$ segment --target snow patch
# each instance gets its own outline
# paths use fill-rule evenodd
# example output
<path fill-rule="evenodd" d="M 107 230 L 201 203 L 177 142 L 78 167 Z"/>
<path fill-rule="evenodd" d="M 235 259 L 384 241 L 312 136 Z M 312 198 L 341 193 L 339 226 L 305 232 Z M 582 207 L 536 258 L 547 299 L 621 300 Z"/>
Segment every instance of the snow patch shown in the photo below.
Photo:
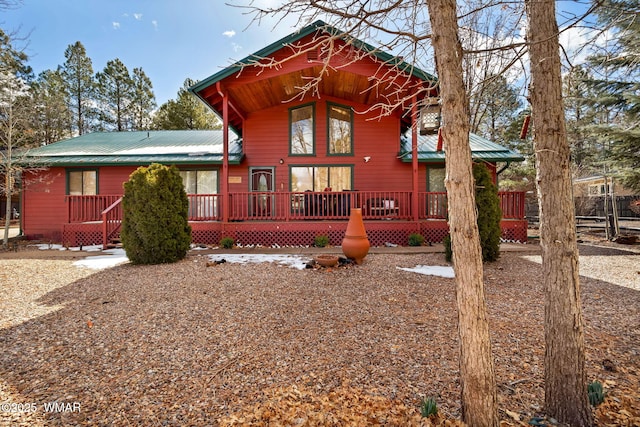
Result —
<path fill-rule="evenodd" d="M 124 250 L 122 249 L 109 249 L 102 252 L 107 255 L 90 256 L 78 261 L 74 261 L 73 265 L 80 267 L 84 267 L 97 270 L 102 269 L 110 268 L 129 261 Z"/>
<path fill-rule="evenodd" d="M 227 262 L 238 263 L 242 264 L 270 262 L 302 270 L 306 268 L 306 265 L 309 260 L 299 256 L 292 255 L 270 254 L 225 254 L 223 255 L 209 255 L 209 259 L 213 261 L 220 261 L 223 259 Z"/>
<path fill-rule="evenodd" d="M 430 266 L 418 265 L 415 267 L 411 268 L 395 267 L 398 269 L 406 271 L 413 272 L 420 274 L 436 276 L 448 278 L 454 278 L 455 276 L 453 268 L 448 266 Z"/>

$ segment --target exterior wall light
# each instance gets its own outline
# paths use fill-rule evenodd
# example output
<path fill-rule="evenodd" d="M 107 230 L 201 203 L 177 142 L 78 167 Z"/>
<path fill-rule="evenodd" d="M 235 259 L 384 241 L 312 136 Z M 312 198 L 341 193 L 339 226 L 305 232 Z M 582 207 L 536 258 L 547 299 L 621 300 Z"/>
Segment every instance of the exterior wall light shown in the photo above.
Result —
<path fill-rule="evenodd" d="M 433 134 L 437 133 L 441 123 L 441 108 L 439 98 L 428 98 L 424 100 L 425 104 L 420 113 L 419 124 L 419 131 L 421 135 Z"/>

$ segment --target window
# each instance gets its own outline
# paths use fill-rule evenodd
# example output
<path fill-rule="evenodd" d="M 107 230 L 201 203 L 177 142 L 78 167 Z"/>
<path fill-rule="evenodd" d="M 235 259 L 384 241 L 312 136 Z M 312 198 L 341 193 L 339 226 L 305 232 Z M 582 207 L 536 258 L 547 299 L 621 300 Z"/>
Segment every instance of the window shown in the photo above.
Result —
<path fill-rule="evenodd" d="M 429 192 L 446 192 L 445 183 L 444 185 L 445 175 L 445 167 L 428 167 L 427 172 L 427 188 Z"/>
<path fill-rule="evenodd" d="M 75 170 L 67 172 L 67 193 L 70 195 L 97 195 L 97 170 Z"/>
<path fill-rule="evenodd" d="M 290 155 L 315 155 L 315 142 L 314 121 L 315 109 L 314 105 L 306 105 L 299 107 L 293 108 L 289 110 L 290 131 Z"/>
<path fill-rule="evenodd" d="M 447 218 L 447 200 L 445 194 L 427 194 L 426 200 L 427 218 Z M 427 167 L 427 191 L 430 193 L 446 193 L 446 190 L 444 182 L 446 174 L 446 171 L 444 167 Z"/>
<path fill-rule="evenodd" d="M 189 219 L 214 219 L 218 216 L 217 201 L 217 197 L 218 183 L 217 185 L 218 175 L 217 170 L 183 170 L 179 172 L 182 179 L 187 194 L 191 195 L 189 198 Z"/>
<path fill-rule="evenodd" d="M 182 179 L 187 194 L 217 194 L 217 170 L 183 170 L 179 172 Z"/>
<path fill-rule="evenodd" d="M 290 168 L 291 184 L 291 190 L 294 192 L 315 191 L 323 191 L 329 188 L 334 191 L 351 190 L 352 186 L 352 174 L 353 166 L 294 166 Z"/>
<path fill-rule="evenodd" d="M 353 138 L 352 126 L 353 122 L 352 108 L 331 104 L 327 104 L 328 112 L 328 154 L 333 155 L 353 155 L 353 146 L 352 142 Z"/>
<path fill-rule="evenodd" d="M 610 184 L 606 186 L 604 185 L 606 184 L 595 184 L 589 186 L 588 191 L 589 196 L 599 196 L 604 195 L 608 193 L 611 193 L 611 186 Z"/>

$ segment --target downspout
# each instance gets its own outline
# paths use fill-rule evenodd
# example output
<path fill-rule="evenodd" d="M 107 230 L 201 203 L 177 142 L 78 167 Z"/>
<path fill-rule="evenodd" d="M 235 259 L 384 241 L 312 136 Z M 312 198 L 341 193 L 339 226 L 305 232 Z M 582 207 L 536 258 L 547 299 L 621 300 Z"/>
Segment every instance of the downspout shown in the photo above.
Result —
<path fill-rule="evenodd" d="M 230 212 L 229 207 L 231 200 L 230 200 L 228 183 L 229 169 L 229 103 L 228 94 L 224 93 L 222 90 L 220 82 L 216 82 L 216 86 L 218 93 L 222 96 L 223 104 L 222 109 L 223 129 L 223 148 L 222 171 L 222 201 L 223 199 L 222 208 L 222 219 L 223 223 L 229 222 L 229 214 Z"/>
<path fill-rule="evenodd" d="M 417 101 L 416 95 L 413 95 L 412 100 L 412 176 L 412 212 L 413 220 L 417 222 L 419 221 L 419 197 L 418 190 L 419 192 L 418 167 L 418 151 L 417 147 L 418 143 L 418 124 Z"/>
<path fill-rule="evenodd" d="M 497 177 L 499 175 L 509 167 L 511 162 L 509 161 L 507 161 L 503 167 L 495 173 Z"/>

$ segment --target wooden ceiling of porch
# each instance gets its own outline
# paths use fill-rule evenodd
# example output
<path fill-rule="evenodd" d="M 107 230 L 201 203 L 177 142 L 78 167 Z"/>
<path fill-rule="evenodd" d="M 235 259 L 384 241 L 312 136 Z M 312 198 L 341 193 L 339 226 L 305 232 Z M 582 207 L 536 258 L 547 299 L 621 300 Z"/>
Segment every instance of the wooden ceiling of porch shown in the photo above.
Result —
<path fill-rule="evenodd" d="M 385 76 L 375 77 L 343 69 L 329 68 L 323 71 L 323 64 L 315 63 L 306 68 L 254 80 L 240 79 L 236 81 L 226 81 L 222 89 L 229 94 L 230 109 L 229 122 L 235 128 L 241 131 L 243 117 L 250 113 L 273 107 L 291 101 L 313 98 L 332 97 L 370 106 L 380 102 L 386 105 L 401 104 L 403 98 L 424 87 L 424 83 L 387 71 Z M 222 112 L 222 97 L 217 87 L 213 86 L 200 93 L 204 98 L 217 111 Z M 307 96 L 303 97 L 305 85 L 311 84 L 316 86 L 306 91 Z M 314 81 L 321 74 L 322 78 Z M 406 101 L 404 107 L 409 107 Z"/>

